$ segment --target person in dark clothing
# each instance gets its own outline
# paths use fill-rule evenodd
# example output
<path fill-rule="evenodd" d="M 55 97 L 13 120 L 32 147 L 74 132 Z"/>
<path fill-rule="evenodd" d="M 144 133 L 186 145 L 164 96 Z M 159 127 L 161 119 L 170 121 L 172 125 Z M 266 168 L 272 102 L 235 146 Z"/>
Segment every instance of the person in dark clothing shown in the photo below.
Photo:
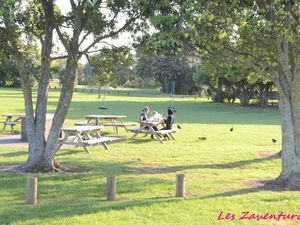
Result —
<path fill-rule="evenodd" d="M 168 108 L 167 113 L 168 111 L 168 115 L 167 119 L 164 119 L 164 121 L 166 125 L 165 127 L 160 130 L 168 130 L 172 129 L 172 125 L 173 125 L 175 119 L 174 118 L 174 114 L 172 109 Z"/>
<path fill-rule="evenodd" d="M 167 119 L 163 119 L 164 123 L 165 123 L 165 127 L 159 130 L 171 130 L 172 128 L 173 122 L 174 124 L 175 119 L 173 114 L 174 114 L 172 109 L 170 108 L 168 108 L 167 113 L 168 111 L 168 115 Z M 165 133 L 164 138 L 169 139 L 170 139 L 168 135 L 166 134 Z"/>

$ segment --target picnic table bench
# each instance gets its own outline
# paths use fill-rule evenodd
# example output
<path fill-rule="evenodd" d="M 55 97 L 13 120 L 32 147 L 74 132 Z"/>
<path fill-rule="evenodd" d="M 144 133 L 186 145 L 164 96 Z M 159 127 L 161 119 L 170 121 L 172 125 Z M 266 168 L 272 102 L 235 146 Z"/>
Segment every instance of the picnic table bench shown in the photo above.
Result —
<path fill-rule="evenodd" d="M 61 129 L 64 134 L 63 138 L 60 139 L 58 144 L 57 151 L 61 148 L 62 145 L 73 145 L 77 147 L 82 146 L 86 152 L 86 153 L 90 153 L 88 146 L 101 144 L 107 150 L 109 150 L 108 143 L 110 143 L 114 141 L 121 140 L 121 138 L 113 137 L 102 137 L 100 134 L 100 130 L 104 127 L 102 126 L 74 126 L 76 127 L 64 128 Z"/>
<path fill-rule="evenodd" d="M 1 121 L 0 123 L 3 123 L 3 130 L 1 131 L 4 131 L 6 127 L 7 126 L 11 126 L 11 131 L 14 132 L 14 126 L 18 124 L 21 124 L 22 117 L 23 118 L 26 116 L 23 114 L 2 114 L 3 117 L 6 117 L 5 121 Z"/>
<path fill-rule="evenodd" d="M 174 136 L 171 134 L 174 133 L 178 130 L 176 129 L 164 130 L 160 130 L 154 131 L 156 130 L 152 127 L 156 127 L 162 123 L 158 122 L 151 122 L 145 121 L 147 122 L 140 122 L 141 126 L 137 128 L 130 129 L 130 131 L 134 133 L 130 140 L 134 140 L 138 134 L 145 134 L 146 137 L 149 134 L 154 135 L 152 136 L 162 144 L 164 143 L 162 140 L 161 134 L 162 135 L 163 135 L 169 139 L 175 140 Z"/>

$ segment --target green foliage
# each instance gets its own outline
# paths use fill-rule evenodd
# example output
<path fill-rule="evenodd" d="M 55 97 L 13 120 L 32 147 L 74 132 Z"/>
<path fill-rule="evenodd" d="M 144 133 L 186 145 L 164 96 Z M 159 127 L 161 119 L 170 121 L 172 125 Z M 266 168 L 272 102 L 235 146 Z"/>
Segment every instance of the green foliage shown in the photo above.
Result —
<path fill-rule="evenodd" d="M 89 63 L 86 65 L 84 70 L 86 82 L 96 84 L 99 86 L 103 86 L 106 85 L 116 87 L 117 83 L 117 74 L 121 67 L 128 67 L 133 61 L 133 59 L 129 48 L 121 47 L 120 48 L 106 49 L 102 49 L 100 53 L 91 57 Z"/>
<path fill-rule="evenodd" d="M 13 60 L 8 58 L 6 60 L 0 61 L 0 87 L 19 87 L 21 86 L 21 82 L 19 73 L 17 67 L 17 66 Z"/>

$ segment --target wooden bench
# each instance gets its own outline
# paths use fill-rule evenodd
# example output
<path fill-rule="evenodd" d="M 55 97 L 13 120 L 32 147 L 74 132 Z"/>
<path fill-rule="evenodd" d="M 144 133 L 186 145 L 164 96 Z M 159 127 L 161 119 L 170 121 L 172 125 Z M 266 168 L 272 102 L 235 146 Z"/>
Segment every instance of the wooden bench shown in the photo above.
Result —
<path fill-rule="evenodd" d="M 144 133 L 148 134 L 149 132 L 149 131 L 145 129 L 143 130 L 139 130 L 142 128 L 138 127 L 136 128 L 132 128 L 127 130 L 133 133 L 135 133 L 139 131 L 139 133 Z"/>
<path fill-rule="evenodd" d="M 77 122 L 73 124 L 76 126 L 96 126 L 96 123 L 94 123 L 82 121 L 83 122 Z"/>
<path fill-rule="evenodd" d="M 104 137 L 93 139 L 78 141 L 74 140 L 77 138 L 74 136 L 70 137 L 68 137 L 67 141 L 62 139 L 60 140 L 60 144 L 70 145 L 74 145 L 75 147 L 79 147 L 79 146 L 83 147 L 86 152 L 86 153 L 90 153 L 88 146 L 90 146 L 102 144 L 105 149 L 108 150 L 109 150 L 108 143 L 110 143 L 114 141 L 118 141 L 123 139 L 122 138 L 108 137 Z M 74 138 L 73 140 L 71 139 Z"/>
<path fill-rule="evenodd" d="M 11 129 L 13 133 L 14 131 L 14 126 L 18 125 L 16 124 L 21 124 L 21 121 L 0 121 L 1 124 L 2 122 L 3 126 L 3 132 L 5 130 L 6 126 L 11 126 Z"/>
<path fill-rule="evenodd" d="M 105 149 L 109 150 L 108 146 L 107 144 L 113 141 L 121 140 L 121 138 L 111 137 L 102 137 L 99 132 L 104 127 L 102 126 L 74 126 L 76 127 L 63 128 L 61 129 L 64 134 L 64 135 L 59 141 L 59 143 L 57 147 L 57 151 L 59 150 L 62 145 L 73 145 L 77 147 L 79 146 L 83 147 L 86 152 L 88 153 L 90 152 L 88 148 L 89 145 L 97 145 L 101 144 L 103 145 Z"/>
<path fill-rule="evenodd" d="M 171 139 L 175 140 L 174 135 L 173 137 L 172 133 L 176 133 L 177 131 L 177 129 L 173 129 L 175 128 L 168 130 L 161 130 L 155 131 L 156 134 L 161 135 L 167 135 L 165 138 L 167 137 L 168 139 L 172 138 Z"/>
<path fill-rule="evenodd" d="M 121 127 L 134 126 L 137 124 L 135 123 L 127 122 L 121 123 L 119 122 L 115 123 L 107 122 L 109 123 L 104 123 L 101 125 L 106 126 L 117 126 Z"/>
<path fill-rule="evenodd" d="M 96 145 L 109 142 L 117 141 L 122 140 L 122 138 L 112 137 L 103 137 L 99 138 L 90 140 L 85 140 L 81 142 L 87 145 Z"/>
<path fill-rule="evenodd" d="M 177 132 L 177 129 L 171 129 L 169 130 L 161 130 L 155 131 L 155 133 L 160 134 L 164 134 L 173 133 Z"/>

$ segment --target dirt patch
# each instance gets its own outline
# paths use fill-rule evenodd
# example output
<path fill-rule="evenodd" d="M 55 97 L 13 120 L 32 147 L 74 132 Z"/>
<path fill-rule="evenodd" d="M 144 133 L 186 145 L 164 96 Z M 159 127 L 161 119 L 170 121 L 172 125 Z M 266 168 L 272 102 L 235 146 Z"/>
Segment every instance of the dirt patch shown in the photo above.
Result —
<path fill-rule="evenodd" d="M 261 180 L 256 179 L 252 180 L 247 180 L 242 182 L 242 186 L 246 187 L 247 188 L 261 188 L 263 187 L 270 182 L 272 181 L 270 180 Z"/>
<path fill-rule="evenodd" d="M 280 192 L 285 191 L 296 190 L 300 190 L 288 186 L 279 184 L 276 179 L 274 180 L 265 180 L 253 179 L 251 180 L 244 181 L 240 184 L 244 187 L 251 189 L 263 190 Z"/>
<path fill-rule="evenodd" d="M 65 168 L 66 169 L 57 171 L 57 173 L 82 173 L 90 171 L 90 169 L 84 166 L 65 166 Z"/>
<path fill-rule="evenodd" d="M 24 165 L 17 164 L 13 164 L 11 165 L 0 165 L 0 173 L 14 173 L 16 174 L 29 173 L 25 171 L 25 169 Z M 71 173 L 82 173 L 90 171 L 90 169 L 84 166 L 64 166 L 64 169 L 56 171 L 57 172 L 51 172 L 54 173 L 66 174 Z"/>
<path fill-rule="evenodd" d="M 280 154 L 278 153 L 271 152 L 267 151 L 263 151 L 258 154 L 262 157 L 260 158 L 267 158 L 265 159 L 270 158 L 280 158 Z"/>

